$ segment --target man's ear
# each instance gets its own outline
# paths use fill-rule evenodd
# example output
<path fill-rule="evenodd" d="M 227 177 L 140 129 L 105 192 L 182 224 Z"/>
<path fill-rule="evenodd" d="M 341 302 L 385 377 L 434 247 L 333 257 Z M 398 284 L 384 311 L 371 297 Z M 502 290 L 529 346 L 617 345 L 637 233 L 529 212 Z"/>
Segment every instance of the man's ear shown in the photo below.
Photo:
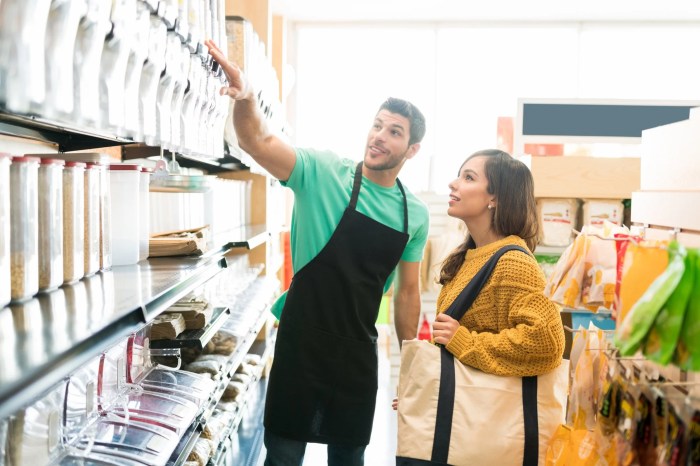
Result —
<path fill-rule="evenodd" d="M 414 157 L 418 152 L 420 148 L 420 143 L 415 143 L 411 145 L 410 145 L 406 153 L 406 159 L 410 159 Z"/>

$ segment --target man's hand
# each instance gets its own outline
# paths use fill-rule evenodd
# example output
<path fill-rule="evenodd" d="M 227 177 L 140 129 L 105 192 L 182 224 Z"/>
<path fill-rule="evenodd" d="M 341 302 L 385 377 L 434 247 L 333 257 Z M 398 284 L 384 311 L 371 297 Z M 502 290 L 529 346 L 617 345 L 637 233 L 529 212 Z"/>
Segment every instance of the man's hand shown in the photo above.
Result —
<path fill-rule="evenodd" d="M 220 95 L 227 95 L 235 100 L 241 100 L 249 97 L 250 92 L 250 88 L 247 83 L 245 76 L 237 65 L 227 60 L 225 55 L 211 39 L 205 41 L 205 45 L 209 48 L 209 53 L 212 57 L 221 67 L 228 81 L 228 87 L 221 88 Z"/>
<path fill-rule="evenodd" d="M 433 338 L 434 342 L 443 345 L 447 345 L 457 331 L 460 325 L 458 321 L 443 313 L 438 313 L 433 324 Z"/>

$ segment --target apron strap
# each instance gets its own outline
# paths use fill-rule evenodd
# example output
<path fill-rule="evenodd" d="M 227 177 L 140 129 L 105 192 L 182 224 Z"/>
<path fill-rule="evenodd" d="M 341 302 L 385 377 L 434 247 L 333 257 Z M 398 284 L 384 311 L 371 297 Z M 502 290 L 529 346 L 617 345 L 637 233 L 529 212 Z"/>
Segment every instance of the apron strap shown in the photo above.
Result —
<path fill-rule="evenodd" d="M 348 207 L 353 210 L 356 210 L 356 206 L 359 194 L 362 176 L 362 166 L 363 162 L 359 162 L 356 167 L 354 177 L 353 188 L 350 201 Z M 396 181 L 403 197 L 404 217 L 403 233 L 408 233 L 408 215 L 407 200 L 404 189 L 399 179 L 397 177 Z"/>
<path fill-rule="evenodd" d="M 396 182 L 401 192 L 403 197 L 404 211 L 404 227 L 403 231 L 404 233 L 408 233 L 408 216 L 407 201 L 404 189 L 399 179 L 397 178 Z"/>

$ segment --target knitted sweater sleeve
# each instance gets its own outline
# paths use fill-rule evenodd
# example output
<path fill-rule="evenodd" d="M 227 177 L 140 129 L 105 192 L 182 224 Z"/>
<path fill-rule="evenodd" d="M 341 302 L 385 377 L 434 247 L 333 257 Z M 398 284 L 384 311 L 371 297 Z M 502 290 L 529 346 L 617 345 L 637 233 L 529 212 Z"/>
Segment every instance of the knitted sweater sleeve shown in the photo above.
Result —
<path fill-rule="evenodd" d="M 463 363 L 489 373 L 505 376 L 523 376 L 540 375 L 551 371 L 561 363 L 564 347 L 564 333 L 558 306 L 543 295 L 544 278 L 534 259 L 528 256 L 513 256 L 513 253 L 507 253 L 499 261 L 488 286 L 494 307 L 493 311 L 498 317 L 499 332 L 490 331 L 486 332 L 468 328 L 463 323 L 448 344 L 446 348 Z"/>

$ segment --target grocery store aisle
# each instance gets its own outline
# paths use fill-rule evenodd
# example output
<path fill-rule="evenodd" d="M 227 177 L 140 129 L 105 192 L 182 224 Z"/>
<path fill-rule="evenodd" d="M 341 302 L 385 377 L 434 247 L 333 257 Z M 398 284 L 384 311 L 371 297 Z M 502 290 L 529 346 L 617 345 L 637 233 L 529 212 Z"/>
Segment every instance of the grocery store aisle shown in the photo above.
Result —
<path fill-rule="evenodd" d="M 366 449 L 365 466 L 390 466 L 395 464 L 396 434 L 396 412 L 391 409 L 391 403 L 396 391 L 396 378 L 392 376 L 388 349 L 392 338 L 396 338 L 386 325 L 378 325 L 379 341 L 379 369 L 377 401 L 373 429 L 370 443 Z M 308 444 L 303 466 L 327 466 L 327 456 L 326 445 L 314 444 Z M 264 446 L 257 466 L 263 466 Z"/>

